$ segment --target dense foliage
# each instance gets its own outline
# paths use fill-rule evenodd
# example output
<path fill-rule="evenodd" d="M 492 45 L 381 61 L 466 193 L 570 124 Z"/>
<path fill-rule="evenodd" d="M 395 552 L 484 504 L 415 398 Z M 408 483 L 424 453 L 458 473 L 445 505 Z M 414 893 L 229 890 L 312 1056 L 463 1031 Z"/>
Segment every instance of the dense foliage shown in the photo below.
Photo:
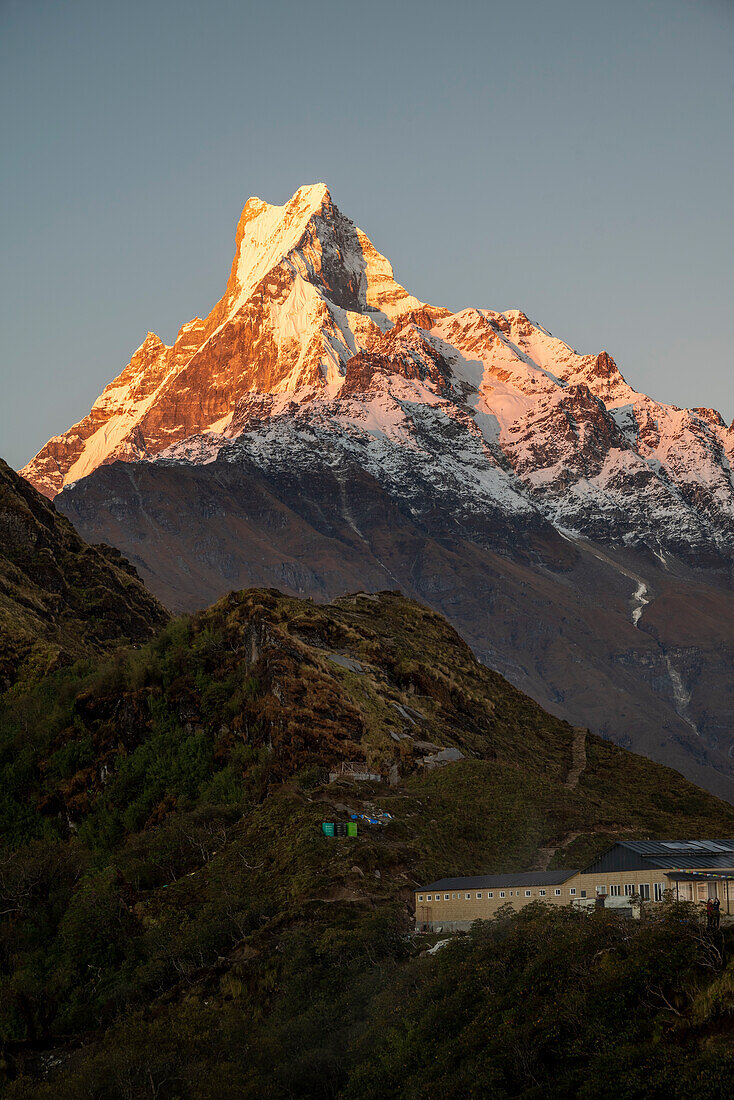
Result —
<path fill-rule="evenodd" d="M 602 912 L 589 914 L 535 904 L 515 915 L 508 909 L 492 921 L 475 923 L 470 934 L 447 946 L 436 956 L 408 965 L 371 1007 L 371 1025 L 356 1044 L 356 1058 L 344 1096 L 361 1100 L 388 1095 L 411 1097 L 595 1096 L 612 1088 L 620 1098 L 673 1096 L 728 1097 L 734 1087 L 734 965 L 726 960 L 734 939 L 707 935 L 694 905 L 672 902 L 640 923 Z"/>
<path fill-rule="evenodd" d="M 589 737 L 586 768 L 571 794 L 567 787 L 573 732 L 480 665 L 441 618 L 391 594 L 322 608 L 265 591 L 232 595 L 199 617 L 174 621 L 148 646 L 66 668 L 5 694 L 0 711 L 0 1027 L 7 1095 L 14 1097 L 443 1096 L 562 1095 L 609 1079 L 616 1058 L 615 1091 L 683 1080 L 712 1098 L 731 1068 L 726 1052 L 734 985 L 727 943 L 704 936 L 693 913 L 675 906 L 658 922 L 635 924 L 537 908 L 496 920 L 432 956 L 420 956 L 427 942 L 409 933 L 412 886 L 437 875 L 530 868 L 540 847 L 557 847 L 557 864 L 589 858 L 616 835 L 734 835 L 734 811 L 669 771 Z M 397 786 L 327 783 L 327 767 L 358 754 L 379 768 L 398 767 Z M 375 806 L 390 811 L 391 821 L 343 842 L 324 838 L 319 823 Z M 461 748 L 466 759 L 427 773 L 414 746 L 419 740 Z"/>

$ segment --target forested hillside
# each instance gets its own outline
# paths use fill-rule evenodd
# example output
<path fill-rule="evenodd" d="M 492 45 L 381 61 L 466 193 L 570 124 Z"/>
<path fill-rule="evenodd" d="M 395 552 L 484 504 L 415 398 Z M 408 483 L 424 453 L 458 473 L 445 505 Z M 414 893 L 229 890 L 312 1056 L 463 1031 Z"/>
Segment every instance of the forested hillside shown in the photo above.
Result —
<path fill-rule="evenodd" d="M 710 941 L 682 909 L 643 926 L 535 910 L 495 922 L 433 956 L 420 956 L 427 942 L 410 934 L 412 891 L 417 884 L 444 875 L 581 865 L 618 836 L 734 836 L 734 808 L 695 788 L 677 774 L 556 720 L 482 665 L 442 617 L 393 593 L 351 596 L 322 607 L 262 589 L 233 594 L 194 618 L 174 620 L 152 643 L 85 660 L 4 693 L 0 716 L 0 1034 L 9 1097 L 542 1096 L 607 1079 L 611 1060 L 626 1066 L 619 1088 L 651 1067 L 670 1088 L 680 1057 L 700 1096 L 714 1096 L 732 1065 L 726 1052 L 734 985 L 725 940 Z M 320 822 L 383 812 L 384 825 L 361 824 L 357 838 L 324 837 Z M 386 777 L 382 783 L 328 782 L 328 769 L 358 759 Z M 434 759 L 447 747 L 460 759 L 442 766 Z"/>

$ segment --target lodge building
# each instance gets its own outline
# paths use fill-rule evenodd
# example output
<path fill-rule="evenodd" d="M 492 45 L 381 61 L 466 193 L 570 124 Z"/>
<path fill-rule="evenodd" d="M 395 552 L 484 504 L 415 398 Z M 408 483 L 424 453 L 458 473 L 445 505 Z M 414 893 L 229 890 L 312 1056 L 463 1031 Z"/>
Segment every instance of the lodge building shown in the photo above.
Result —
<path fill-rule="evenodd" d="M 689 841 L 619 841 L 584 869 L 528 872 L 512 874 L 441 879 L 415 891 L 415 929 L 453 931 L 466 930 L 474 920 L 489 918 L 506 904 L 518 908 L 536 901 L 561 905 L 575 904 L 581 907 L 602 906 L 635 915 L 639 915 L 640 905 L 660 903 L 668 892 L 677 899 L 703 903 L 709 898 L 719 897 L 722 914 L 734 914 L 734 840 L 693 840 Z"/>

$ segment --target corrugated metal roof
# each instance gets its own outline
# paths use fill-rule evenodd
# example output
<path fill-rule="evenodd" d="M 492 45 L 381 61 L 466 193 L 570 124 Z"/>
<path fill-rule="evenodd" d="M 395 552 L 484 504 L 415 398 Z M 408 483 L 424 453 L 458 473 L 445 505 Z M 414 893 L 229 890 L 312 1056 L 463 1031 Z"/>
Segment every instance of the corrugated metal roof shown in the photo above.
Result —
<path fill-rule="evenodd" d="M 734 840 L 718 840 L 672 841 L 626 841 L 620 842 L 623 846 L 639 854 L 648 865 L 658 868 L 734 868 Z"/>
<path fill-rule="evenodd" d="M 710 868 L 734 867 L 734 840 L 678 840 L 674 841 L 630 840 L 619 841 L 586 867 L 582 873 L 597 873 L 676 868 Z"/>
<path fill-rule="evenodd" d="M 578 872 L 575 870 L 556 870 L 552 871 L 541 871 L 512 874 L 441 879 L 421 888 L 419 892 L 437 891 L 486 889 L 510 887 L 535 886 L 553 885 L 563 883 Z"/>
<path fill-rule="evenodd" d="M 691 853 L 697 853 L 702 855 L 728 853 L 734 855 L 734 839 L 715 839 L 710 840 L 638 841 L 625 840 L 617 843 L 641 854 L 658 855 L 679 855 Z"/>
<path fill-rule="evenodd" d="M 715 854 L 692 853 L 680 852 L 670 856 L 657 856 L 647 857 L 646 862 L 653 866 L 661 868 L 734 868 L 734 852 Z"/>

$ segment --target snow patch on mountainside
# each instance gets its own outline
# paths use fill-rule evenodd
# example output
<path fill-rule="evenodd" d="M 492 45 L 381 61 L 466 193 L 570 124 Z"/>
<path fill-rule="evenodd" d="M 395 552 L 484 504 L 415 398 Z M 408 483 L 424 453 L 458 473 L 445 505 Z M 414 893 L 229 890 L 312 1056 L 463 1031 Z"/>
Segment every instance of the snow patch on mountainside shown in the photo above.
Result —
<path fill-rule="evenodd" d="M 695 734 L 700 739 L 700 732 L 690 716 L 689 712 L 690 694 L 687 690 L 680 674 L 673 664 L 670 657 L 667 653 L 664 658 L 672 689 L 676 712 Z"/>
<path fill-rule="evenodd" d="M 632 621 L 633 625 L 638 626 L 645 606 L 649 603 L 648 594 L 648 588 L 646 582 L 641 579 L 632 597 L 634 606 L 632 612 Z"/>

